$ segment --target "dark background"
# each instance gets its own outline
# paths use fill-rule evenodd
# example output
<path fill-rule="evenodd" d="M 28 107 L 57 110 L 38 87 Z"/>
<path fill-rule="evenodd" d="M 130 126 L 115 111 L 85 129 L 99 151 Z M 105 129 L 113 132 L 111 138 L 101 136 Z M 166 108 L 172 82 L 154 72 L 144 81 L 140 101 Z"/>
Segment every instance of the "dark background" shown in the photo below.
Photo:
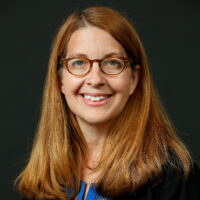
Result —
<path fill-rule="evenodd" d="M 60 24 L 72 12 L 93 5 L 104 5 L 118 10 L 126 15 L 135 26 L 143 42 L 149 60 L 150 68 L 154 81 L 163 103 L 178 133 L 188 147 L 196 161 L 200 162 L 200 122 L 199 118 L 200 108 L 199 104 L 200 100 L 199 86 L 200 68 L 200 53 L 199 49 L 200 43 L 200 4 L 199 0 L 145 0 L 127 0 L 97 1 L 93 0 L 79 1 L 75 0 L 33 1 L 28 0 L 14 1 L 4 1 L 0 2 L 0 44 L 1 80 L 1 152 L 0 199 L 20 199 L 13 186 L 13 181 L 25 165 L 25 162 L 31 149 L 34 133 L 39 116 L 42 93 L 50 50 L 51 43 Z"/>

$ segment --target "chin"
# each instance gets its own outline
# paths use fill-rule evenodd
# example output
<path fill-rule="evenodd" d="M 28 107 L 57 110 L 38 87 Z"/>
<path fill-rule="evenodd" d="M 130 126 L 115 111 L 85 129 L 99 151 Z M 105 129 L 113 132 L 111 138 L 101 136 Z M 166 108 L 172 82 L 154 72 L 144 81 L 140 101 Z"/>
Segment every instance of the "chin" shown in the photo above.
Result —
<path fill-rule="evenodd" d="M 96 125 L 104 123 L 108 123 L 109 120 L 97 119 L 93 119 L 95 118 L 86 120 L 86 123 L 93 125 Z"/>
<path fill-rule="evenodd" d="M 113 118 L 111 117 L 107 118 L 103 117 L 104 118 L 99 118 L 92 116 L 91 117 L 83 118 L 81 118 L 81 121 L 89 125 L 97 125 L 97 126 L 102 124 L 102 125 L 107 123 L 111 123 L 111 122 Z"/>

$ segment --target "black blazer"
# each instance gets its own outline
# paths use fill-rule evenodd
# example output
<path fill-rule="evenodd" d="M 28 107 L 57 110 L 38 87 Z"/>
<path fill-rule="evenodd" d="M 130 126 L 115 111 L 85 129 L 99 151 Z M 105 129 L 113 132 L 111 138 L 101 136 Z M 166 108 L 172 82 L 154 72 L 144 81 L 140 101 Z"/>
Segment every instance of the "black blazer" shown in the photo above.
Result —
<path fill-rule="evenodd" d="M 164 171 L 164 175 L 161 181 L 157 184 L 153 186 L 151 183 L 149 183 L 140 189 L 133 195 L 128 195 L 128 194 L 115 198 L 115 200 L 123 199 L 124 200 L 200 200 L 200 170 L 196 163 L 194 165 L 187 179 L 185 181 L 181 172 L 174 168 L 169 168 Z"/>

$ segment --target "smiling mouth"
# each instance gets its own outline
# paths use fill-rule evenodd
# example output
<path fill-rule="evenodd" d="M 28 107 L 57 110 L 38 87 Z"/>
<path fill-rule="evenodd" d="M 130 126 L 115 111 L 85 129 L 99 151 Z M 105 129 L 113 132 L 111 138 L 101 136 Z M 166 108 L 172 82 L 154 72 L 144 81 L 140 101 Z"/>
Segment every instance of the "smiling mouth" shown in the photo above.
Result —
<path fill-rule="evenodd" d="M 94 96 L 83 94 L 81 94 L 82 97 L 87 100 L 94 102 L 99 102 L 104 100 L 112 96 L 113 95 L 104 95 Z"/>

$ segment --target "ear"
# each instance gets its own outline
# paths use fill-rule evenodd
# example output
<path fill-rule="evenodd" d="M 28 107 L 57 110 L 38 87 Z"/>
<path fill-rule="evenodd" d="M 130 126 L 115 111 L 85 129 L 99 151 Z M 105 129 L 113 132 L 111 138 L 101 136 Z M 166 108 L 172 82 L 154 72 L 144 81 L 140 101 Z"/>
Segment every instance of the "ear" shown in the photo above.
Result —
<path fill-rule="evenodd" d="M 134 71 L 133 69 L 131 74 L 132 78 L 131 76 L 130 86 L 130 90 L 129 95 L 132 95 L 134 92 L 136 88 L 140 78 L 140 65 L 136 65 L 134 69 Z"/>

